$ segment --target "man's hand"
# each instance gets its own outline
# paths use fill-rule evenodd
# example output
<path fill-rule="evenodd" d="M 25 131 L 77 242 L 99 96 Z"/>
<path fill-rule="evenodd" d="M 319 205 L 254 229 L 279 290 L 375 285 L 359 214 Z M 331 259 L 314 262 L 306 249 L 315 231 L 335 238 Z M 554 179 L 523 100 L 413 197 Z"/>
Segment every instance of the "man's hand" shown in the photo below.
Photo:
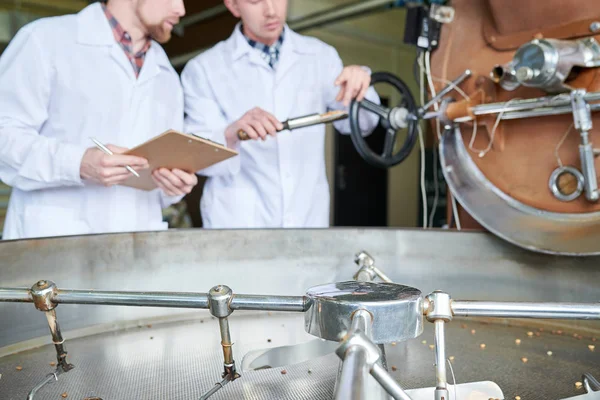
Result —
<path fill-rule="evenodd" d="M 198 178 L 195 174 L 191 174 L 178 169 L 169 170 L 165 168 L 160 168 L 152 171 L 152 178 L 159 188 L 168 196 L 179 196 L 188 194 L 198 182 Z"/>
<path fill-rule="evenodd" d="M 238 134 L 239 131 L 245 131 L 252 140 L 257 140 L 259 139 L 266 140 L 267 135 L 276 136 L 277 131 L 282 130 L 284 126 L 277 119 L 275 116 L 257 107 L 249 111 L 238 120 L 231 124 L 225 131 L 225 137 L 227 142 L 227 146 L 231 148 L 239 141 Z"/>
<path fill-rule="evenodd" d="M 371 80 L 371 76 L 366 70 L 359 66 L 346 66 L 338 77 L 335 82 L 335 86 L 340 86 L 340 91 L 336 98 L 337 102 L 343 101 L 343 106 L 348 107 L 353 99 L 359 101 L 363 100 L 370 86 Z"/>
<path fill-rule="evenodd" d="M 115 155 L 109 155 L 96 148 L 88 148 L 83 156 L 80 168 L 80 175 L 82 179 L 92 181 L 107 186 L 113 186 L 121 183 L 133 175 L 124 167 L 128 165 L 137 171 L 140 171 L 149 167 L 147 160 L 143 158 L 129 155 L 121 155 L 129 149 L 108 144 L 107 146 Z"/>

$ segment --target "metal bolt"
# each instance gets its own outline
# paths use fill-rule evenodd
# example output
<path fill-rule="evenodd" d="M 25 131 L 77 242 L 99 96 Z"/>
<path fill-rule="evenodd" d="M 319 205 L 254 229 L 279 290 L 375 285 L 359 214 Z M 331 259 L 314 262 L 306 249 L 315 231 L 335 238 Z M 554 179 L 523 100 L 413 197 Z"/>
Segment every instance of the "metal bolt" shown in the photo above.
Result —
<path fill-rule="evenodd" d="M 589 28 L 591 32 L 595 33 L 596 32 L 600 31 L 600 22 L 596 21 L 596 22 L 591 23 Z"/>
<path fill-rule="evenodd" d="M 47 285 L 47 281 L 43 280 L 41 280 L 37 282 L 37 284 L 39 287 L 43 287 Z"/>
<path fill-rule="evenodd" d="M 217 286 L 216 286 L 214 290 L 216 291 L 214 292 L 221 292 L 223 288 L 221 287 L 223 286 L 219 285 Z"/>

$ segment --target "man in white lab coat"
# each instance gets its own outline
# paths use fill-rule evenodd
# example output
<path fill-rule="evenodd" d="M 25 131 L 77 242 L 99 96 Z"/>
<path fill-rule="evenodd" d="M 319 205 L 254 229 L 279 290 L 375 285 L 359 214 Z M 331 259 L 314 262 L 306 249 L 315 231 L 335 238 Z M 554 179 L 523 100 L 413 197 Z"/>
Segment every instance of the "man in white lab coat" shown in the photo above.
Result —
<path fill-rule="evenodd" d="M 162 218 L 162 208 L 180 200 L 197 182 L 196 175 L 177 170 L 158 169 L 152 172 L 158 190 L 142 191 L 118 185 L 131 176 L 125 166 L 129 165 L 138 171 L 149 167 L 146 159 L 119 154 L 169 129 L 183 130 L 183 95 L 179 79 L 160 44 L 170 40 L 172 28 L 185 13 L 183 0 L 109 0 L 107 4 L 93 3 L 78 14 L 37 20 L 21 29 L 0 58 L 0 179 L 13 187 L 2 239 L 11 239 L 113 232 L 161 230 L 167 227 Z M 107 155 L 94 146 L 91 136 L 108 145 L 116 155 Z"/>
<path fill-rule="evenodd" d="M 324 149 L 325 125 L 318 125 L 293 131 L 276 133 L 282 127 L 281 122 L 289 118 L 347 108 L 352 99 L 362 100 L 365 95 L 369 100 L 379 103 L 378 94 L 370 87 L 370 70 L 357 66 L 344 67 L 335 49 L 319 40 L 297 34 L 286 25 L 287 0 L 225 0 L 225 4 L 233 15 L 241 19 L 230 38 L 191 60 L 181 74 L 185 97 L 186 131 L 224 144 L 240 152 L 239 156 L 212 166 L 200 173 L 208 177 L 201 202 L 201 210 L 204 226 L 208 228 L 260 228 L 327 227 L 329 223 L 329 188 L 326 175 Z M 367 134 L 378 124 L 378 117 L 373 114 L 361 116 L 362 133 Z M 336 129 L 349 134 L 349 121 L 336 121 Z M 245 131 L 254 141 L 240 142 L 236 134 L 241 130 Z"/>

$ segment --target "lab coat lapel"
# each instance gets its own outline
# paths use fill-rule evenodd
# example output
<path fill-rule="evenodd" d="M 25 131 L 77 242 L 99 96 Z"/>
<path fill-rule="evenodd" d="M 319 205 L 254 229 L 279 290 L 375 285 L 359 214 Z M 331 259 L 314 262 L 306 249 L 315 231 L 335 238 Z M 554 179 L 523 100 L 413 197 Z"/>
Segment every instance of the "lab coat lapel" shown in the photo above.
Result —
<path fill-rule="evenodd" d="M 140 85 L 156 77 L 160 73 L 160 69 L 161 65 L 165 65 L 167 69 L 170 62 L 161 59 L 160 49 L 156 49 L 159 44 L 153 41 L 151 46 L 145 57 L 144 64 L 141 70 L 140 74 L 138 78 L 138 84 Z"/>
<path fill-rule="evenodd" d="M 113 60 L 123 71 L 132 81 L 135 77 L 133 68 L 126 55 L 124 51 L 116 41 L 110 49 L 110 55 Z"/>
<path fill-rule="evenodd" d="M 132 80 L 134 77 L 133 69 L 128 60 L 123 50 L 116 41 L 109 23 L 101 7 L 100 3 L 95 3 L 82 10 L 78 15 L 77 39 L 78 43 L 88 46 L 100 46 L 107 47 L 110 56 L 116 63 Z"/>
<path fill-rule="evenodd" d="M 296 49 L 297 44 L 295 42 L 295 38 L 290 30 L 286 27 L 284 39 L 281 49 L 280 54 L 279 63 L 276 69 L 276 85 L 279 85 L 283 79 L 292 69 L 297 63 L 300 57 Z"/>

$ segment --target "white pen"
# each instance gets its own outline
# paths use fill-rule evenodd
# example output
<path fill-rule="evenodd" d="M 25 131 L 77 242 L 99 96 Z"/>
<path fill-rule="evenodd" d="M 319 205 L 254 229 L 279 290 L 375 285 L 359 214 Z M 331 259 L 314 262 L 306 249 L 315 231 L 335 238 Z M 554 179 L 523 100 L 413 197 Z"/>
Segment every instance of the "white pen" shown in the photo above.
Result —
<path fill-rule="evenodd" d="M 96 146 L 107 154 L 110 155 L 114 155 L 114 153 L 101 143 L 97 140 L 94 138 L 90 138 L 96 145 Z M 125 168 L 134 175 L 139 178 L 140 176 L 133 168 L 126 164 Z"/>

